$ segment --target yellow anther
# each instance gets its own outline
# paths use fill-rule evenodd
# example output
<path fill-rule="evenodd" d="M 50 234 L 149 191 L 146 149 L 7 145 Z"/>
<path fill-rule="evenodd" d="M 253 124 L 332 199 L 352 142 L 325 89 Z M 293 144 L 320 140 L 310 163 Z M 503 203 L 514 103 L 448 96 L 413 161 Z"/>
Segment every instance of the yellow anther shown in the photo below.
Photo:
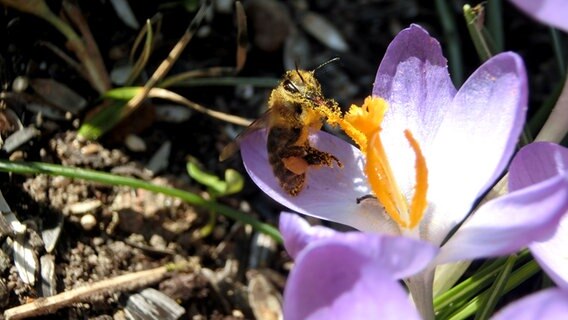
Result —
<path fill-rule="evenodd" d="M 425 159 L 418 143 L 414 138 L 411 132 L 407 128 L 404 132 L 407 139 L 416 156 L 415 165 L 416 175 L 415 177 L 416 181 L 414 194 L 411 205 L 410 212 L 410 223 L 409 228 L 413 228 L 418 225 L 422 218 L 427 207 L 428 172 Z"/>

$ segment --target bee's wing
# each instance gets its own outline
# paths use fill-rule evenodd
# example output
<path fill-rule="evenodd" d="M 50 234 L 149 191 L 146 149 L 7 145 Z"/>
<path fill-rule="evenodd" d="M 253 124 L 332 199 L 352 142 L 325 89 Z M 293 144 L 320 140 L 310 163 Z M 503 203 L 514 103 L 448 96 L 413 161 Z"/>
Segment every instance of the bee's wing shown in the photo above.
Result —
<path fill-rule="evenodd" d="M 245 137 L 250 133 L 257 130 L 267 127 L 272 111 L 272 109 L 268 109 L 263 115 L 254 121 L 245 129 L 230 143 L 224 147 L 219 156 L 219 161 L 224 161 L 230 157 L 239 150 L 241 141 Z"/>

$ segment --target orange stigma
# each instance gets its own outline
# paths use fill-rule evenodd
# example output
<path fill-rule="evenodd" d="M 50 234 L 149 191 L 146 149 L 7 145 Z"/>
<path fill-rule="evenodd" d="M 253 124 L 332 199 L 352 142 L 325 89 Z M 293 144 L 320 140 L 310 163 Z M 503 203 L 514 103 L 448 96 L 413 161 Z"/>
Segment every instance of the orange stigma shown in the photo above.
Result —
<path fill-rule="evenodd" d="M 342 118 L 332 119 L 331 123 L 337 123 L 359 146 L 361 150 L 366 156 L 365 172 L 373 192 L 379 201 L 384 207 L 386 212 L 401 228 L 414 229 L 421 221 L 427 206 L 428 172 L 425 159 L 418 142 L 408 129 L 401 132 L 409 143 L 410 147 L 415 155 L 415 189 L 411 199 L 408 199 L 400 189 L 394 175 L 380 135 L 382 121 L 388 108 L 388 102 L 375 96 L 366 98 L 362 107 L 352 105 L 348 113 Z"/>

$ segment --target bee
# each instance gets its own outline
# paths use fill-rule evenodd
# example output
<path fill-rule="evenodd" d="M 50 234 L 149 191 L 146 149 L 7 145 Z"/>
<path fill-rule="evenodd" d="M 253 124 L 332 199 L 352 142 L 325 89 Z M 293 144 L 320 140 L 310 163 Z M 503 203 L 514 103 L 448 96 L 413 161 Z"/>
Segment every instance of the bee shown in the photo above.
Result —
<path fill-rule="evenodd" d="M 263 116 L 256 120 L 231 143 L 224 148 L 220 155 L 220 161 L 225 160 L 238 150 L 240 141 L 246 134 L 264 127 L 268 128 L 267 146 L 268 159 L 274 174 L 282 188 L 292 196 L 298 195 L 304 187 L 306 182 L 306 173 L 309 167 L 319 167 L 324 166 L 333 167 L 334 161 L 338 167 L 343 167 L 340 161 L 331 154 L 317 149 L 309 144 L 308 135 L 320 130 L 325 119 L 322 109 L 339 110 L 338 103 L 331 99 L 327 99 L 323 96 L 320 84 L 315 76 L 315 71 L 324 65 L 337 59 L 333 59 L 311 71 L 298 69 L 287 71 L 278 85 L 272 91 L 268 101 L 269 109 Z"/>

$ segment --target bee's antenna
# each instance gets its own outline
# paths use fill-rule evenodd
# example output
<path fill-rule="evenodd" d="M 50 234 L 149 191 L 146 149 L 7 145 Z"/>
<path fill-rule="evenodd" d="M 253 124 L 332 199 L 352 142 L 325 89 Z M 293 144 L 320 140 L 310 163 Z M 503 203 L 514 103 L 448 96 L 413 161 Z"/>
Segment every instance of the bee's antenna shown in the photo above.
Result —
<path fill-rule="evenodd" d="M 305 83 L 306 82 L 305 79 L 304 79 L 299 71 L 298 64 L 296 60 L 295 65 L 295 69 L 298 75 L 302 81 L 303 82 Z"/>
<path fill-rule="evenodd" d="M 323 63 L 316 67 L 313 71 L 314 72 L 323 67 L 333 62 L 340 60 L 340 58 L 338 57 L 334 57 L 336 58 L 333 58 Z"/>

